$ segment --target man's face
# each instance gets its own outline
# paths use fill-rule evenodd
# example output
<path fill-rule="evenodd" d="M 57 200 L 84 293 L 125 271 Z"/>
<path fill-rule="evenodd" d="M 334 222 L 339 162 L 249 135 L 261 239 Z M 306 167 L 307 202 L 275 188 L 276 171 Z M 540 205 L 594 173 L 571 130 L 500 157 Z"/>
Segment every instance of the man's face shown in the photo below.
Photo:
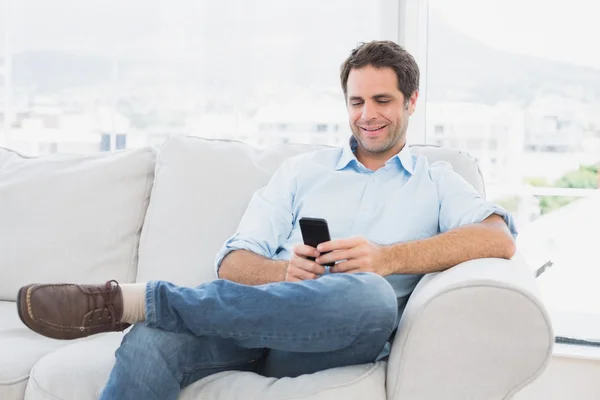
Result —
<path fill-rule="evenodd" d="M 395 71 L 391 68 L 376 68 L 370 65 L 357 69 L 352 69 L 349 74 L 347 85 L 347 104 L 350 126 L 359 146 L 367 155 L 378 156 L 392 156 L 401 150 L 406 141 L 406 132 L 410 115 L 414 112 L 418 93 L 414 93 L 407 102 L 398 87 Z"/>

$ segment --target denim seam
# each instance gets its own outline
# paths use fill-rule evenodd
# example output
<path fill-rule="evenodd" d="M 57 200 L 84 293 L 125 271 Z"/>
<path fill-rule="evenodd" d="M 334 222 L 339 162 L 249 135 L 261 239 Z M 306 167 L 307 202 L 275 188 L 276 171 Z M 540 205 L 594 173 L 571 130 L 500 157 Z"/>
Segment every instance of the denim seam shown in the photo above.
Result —
<path fill-rule="evenodd" d="M 184 375 L 191 375 L 201 370 L 204 370 L 218 368 L 230 368 L 236 366 L 240 366 L 252 363 L 258 361 L 258 358 L 250 360 L 238 361 L 230 363 L 217 365 L 210 365 L 197 367 L 191 370 L 186 370 L 182 371 L 183 376 Z"/>
<path fill-rule="evenodd" d="M 362 330 L 349 331 L 343 330 L 333 330 L 321 331 L 315 334 L 312 334 L 307 337 L 299 337 L 291 335 L 273 334 L 267 334 L 237 333 L 217 331 L 213 330 L 212 331 L 204 330 L 201 333 L 202 336 L 218 336 L 228 338 L 251 338 L 292 340 L 300 342 L 305 342 L 315 340 L 313 339 L 333 335 L 352 335 L 359 336 L 357 335 L 365 332 Z M 368 333 L 372 333 L 370 330 Z"/>
<path fill-rule="evenodd" d="M 215 330 L 211 331 L 203 330 L 202 333 L 203 336 L 211 336 L 234 337 L 238 338 L 243 337 L 249 337 L 271 339 L 283 339 L 290 340 L 307 341 L 322 337 L 322 336 L 347 334 L 348 335 L 356 335 L 358 339 L 359 334 L 365 334 L 376 333 L 382 331 L 388 332 L 389 335 L 393 330 L 385 328 L 373 328 L 366 330 L 351 330 L 353 331 L 335 329 L 319 331 L 318 333 L 314 333 L 302 338 L 296 337 L 292 335 L 270 334 L 266 334 L 262 333 L 258 335 L 250 333 L 237 333 L 217 331 Z"/>
<path fill-rule="evenodd" d="M 145 308 L 146 315 L 145 320 L 148 325 L 156 325 L 156 303 L 155 294 L 156 290 L 157 282 L 153 281 L 149 281 L 146 286 L 145 301 L 146 301 Z"/>

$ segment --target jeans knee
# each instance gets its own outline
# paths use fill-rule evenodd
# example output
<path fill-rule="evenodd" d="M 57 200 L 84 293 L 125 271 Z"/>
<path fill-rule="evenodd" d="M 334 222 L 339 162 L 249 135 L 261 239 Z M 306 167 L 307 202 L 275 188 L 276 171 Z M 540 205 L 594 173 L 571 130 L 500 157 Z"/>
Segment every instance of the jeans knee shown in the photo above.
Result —
<path fill-rule="evenodd" d="M 149 327 L 142 323 L 138 323 L 126 334 L 120 347 L 117 352 L 131 360 L 137 359 L 141 362 L 146 362 L 149 360 L 155 360 L 162 359 L 166 361 L 173 358 L 179 352 L 186 347 L 185 336 L 178 334 Z"/>
<path fill-rule="evenodd" d="M 354 283 L 355 298 L 356 302 L 353 306 L 357 310 L 361 310 L 362 322 L 363 327 L 368 330 L 375 328 L 392 331 L 395 327 L 398 310 L 398 303 L 394 289 L 386 279 L 379 275 L 374 273 L 359 273 L 351 275 L 357 280 Z"/>

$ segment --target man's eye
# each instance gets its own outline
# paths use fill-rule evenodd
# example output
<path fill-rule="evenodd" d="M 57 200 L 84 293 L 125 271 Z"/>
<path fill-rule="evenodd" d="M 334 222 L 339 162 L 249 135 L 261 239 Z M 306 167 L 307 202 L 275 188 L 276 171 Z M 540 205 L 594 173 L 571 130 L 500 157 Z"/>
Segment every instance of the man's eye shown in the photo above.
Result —
<path fill-rule="evenodd" d="M 359 106 L 363 103 L 361 102 L 354 102 L 350 104 L 353 106 Z"/>
<path fill-rule="evenodd" d="M 390 102 L 389 100 L 378 100 L 378 103 L 381 104 L 386 104 Z"/>

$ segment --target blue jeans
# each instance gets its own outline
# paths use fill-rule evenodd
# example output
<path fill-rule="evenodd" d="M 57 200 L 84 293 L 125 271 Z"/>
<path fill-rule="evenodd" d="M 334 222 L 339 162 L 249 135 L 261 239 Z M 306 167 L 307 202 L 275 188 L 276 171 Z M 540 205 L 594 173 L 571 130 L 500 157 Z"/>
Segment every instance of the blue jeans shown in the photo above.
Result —
<path fill-rule="evenodd" d="M 374 362 L 395 329 L 398 315 L 398 304 L 394 290 L 383 277 L 371 273 L 324 275 L 318 279 L 293 283 L 285 282 L 254 286 L 247 286 L 224 280 L 218 280 L 193 288 L 180 287 L 161 281 L 148 282 L 146 293 L 146 322 L 135 325 L 125 338 L 116 353 L 116 363 L 100 399 L 136 399 L 155 400 L 176 399 L 182 388 L 206 376 L 228 370 L 253 371 L 269 377 L 293 377 L 335 367 Z"/>

